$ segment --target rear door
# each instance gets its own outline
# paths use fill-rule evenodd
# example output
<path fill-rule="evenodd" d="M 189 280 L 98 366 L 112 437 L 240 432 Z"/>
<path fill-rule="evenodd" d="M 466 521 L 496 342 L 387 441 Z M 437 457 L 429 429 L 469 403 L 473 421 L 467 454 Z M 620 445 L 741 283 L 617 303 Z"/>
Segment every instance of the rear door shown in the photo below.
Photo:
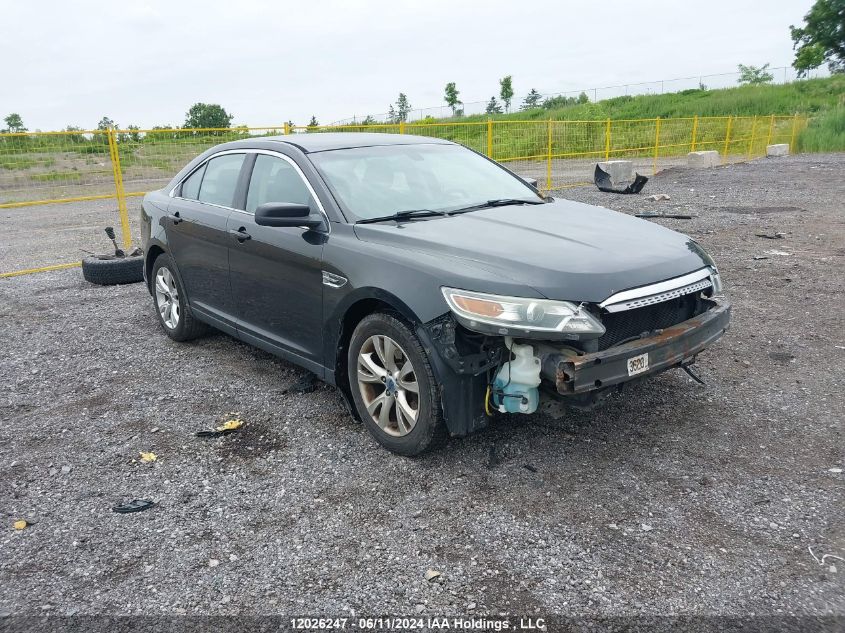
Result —
<path fill-rule="evenodd" d="M 246 341 L 295 358 L 316 373 L 322 372 L 322 252 L 328 226 L 321 230 L 293 227 L 266 227 L 255 224 L 254 211 L 259 205 L 269 202 L 290 202 L 310 205 L 314 214 L 322 212 L 312 190 L 293 160 L 285 156 L 267 153 L 256 153 L 243 208 L 232 213 L 228 221 L 230 240 L 229 263 L 232 291 L 238 317 L 239 336 Z"/>
<path fill-rule="evenodd" d="M 229 276 L 229 248 L 232 239 L 227 235 L 227 221 L 232 211 L 238 182 L 245 157 L 245 153 L 224 153 L 211 158 L 198 168 L 177 188 L 170 204 L 166 230 L 170 253 L 175 261 L 192 308 L 232 327 L 234 320 L 234 311 Z"/>

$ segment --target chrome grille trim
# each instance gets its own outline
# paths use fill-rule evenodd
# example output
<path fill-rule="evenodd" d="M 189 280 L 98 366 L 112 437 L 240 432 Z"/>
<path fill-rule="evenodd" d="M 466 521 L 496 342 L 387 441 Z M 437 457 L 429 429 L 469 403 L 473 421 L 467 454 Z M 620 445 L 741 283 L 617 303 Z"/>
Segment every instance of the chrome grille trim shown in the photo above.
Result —
<path fill-rule="evenodd" d="M 665 301 L 691 293 L 700 291 L 712 286 L 710 277 L 712 273 L 709 268 L 704 268 L 677 278 L 617 293 L 608 298 L 599 305 L 609 312 L 617 312 L 632 309 Z"/>
<path fill-rule="evenodd" d="M 707 279 L 689 285 L 681 288 L 651 296 L 611 305 L 604 308 L 609 312 L 616 312 L 629 310 L 666 301 L 675 298 L 703 290 L 712 286 L 711 280 Z"/>

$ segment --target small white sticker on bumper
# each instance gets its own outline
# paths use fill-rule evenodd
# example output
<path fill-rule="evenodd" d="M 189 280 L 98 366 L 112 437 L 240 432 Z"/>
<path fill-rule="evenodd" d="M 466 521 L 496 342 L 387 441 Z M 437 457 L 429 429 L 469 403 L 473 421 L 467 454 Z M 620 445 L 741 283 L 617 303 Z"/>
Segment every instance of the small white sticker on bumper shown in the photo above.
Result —
<path fill-rule="evenodd" d="M 633 376 L 639 374 L 648 370 L 649 366 L 649 360 L 648 353 L 645 353 L 628 359 L 627 362 L 628 375 Z"/>

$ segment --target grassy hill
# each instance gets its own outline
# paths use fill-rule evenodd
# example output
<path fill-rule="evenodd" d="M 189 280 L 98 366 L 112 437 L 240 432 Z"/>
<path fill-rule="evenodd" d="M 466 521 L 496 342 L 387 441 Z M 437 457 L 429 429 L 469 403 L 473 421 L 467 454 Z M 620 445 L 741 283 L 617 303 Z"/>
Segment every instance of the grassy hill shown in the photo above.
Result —
<path fill-rule="evenodd" d="M 714 90 L 692 89 L 674 93 L 617 97 L 593 103 L 575 104 L 553 109 L 540 108 L 491 116 L 496 121 L 538 120 L 578 121 L 663 118 L 725 116 L 783 115 L 806 114 L 811 117 L 808 128 L 802 131 L 797 140 L 797 150 L 802 152 L 845 151 L 845 76 L 839 75 L 826 78 L 800 81 L 781 85 L 747 86 Z M 471 115 L 459 120 L 468 122 L 487 120 L 489 115 Z M 444 122 L 451 122 L 455 119 L 438 119 Z"/>
<path fill-rule="evenodd" d="M 827 78 L 806 80 L 780 85 L 748 86 L 715 90 L 690 89 L 679 92 L 656 95 L 623 96 L 599 101 L 595 103 L 576 104 L 551 110 L 541 108 L 492 116 L 497 120 L 526 120 L 541 119 L 570 120 L 663 118 L 699 116 L 714 116 L 789 115 L 797 113 L 813 115 L 827 111 L 845 103 L 845 76 L 841 75 Z M 462 118 L 466 121 L 486 120 L 487 115 L 475 115 Z"/>

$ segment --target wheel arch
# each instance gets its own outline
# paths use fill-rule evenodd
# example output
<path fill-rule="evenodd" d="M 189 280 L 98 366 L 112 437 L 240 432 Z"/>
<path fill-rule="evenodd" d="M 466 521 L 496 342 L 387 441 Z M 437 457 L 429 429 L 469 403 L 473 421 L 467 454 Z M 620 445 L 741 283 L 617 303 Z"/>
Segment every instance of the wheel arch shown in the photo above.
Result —
<path fill-rule="evenodd" d="M 421 321 L 408 306 L 396 296 L 379 290 L 358 297 L 347 305 L 338 320 L 338 328 L 336 335 L 330 343 L 330 349 L 334 351 L 334 383 L 342 393 L 351 414 L 360 421 L 357 411 L 352 400 L 347 369 L 347 360 L 349 343 L 353 332 L 360 322 L 368 315 L 381 312 L 391 314 L 408 323 L 413 331 Z"/>
<path fill-rule="evenodd" d="M 151 244 L 147 249 L 145 254 L 144 273 L 144 277 L 148 291 L 152 292 L 152 278 L 151 280 L 153 266 L 158 257 L 166 252 L 159 244 Z"/>

